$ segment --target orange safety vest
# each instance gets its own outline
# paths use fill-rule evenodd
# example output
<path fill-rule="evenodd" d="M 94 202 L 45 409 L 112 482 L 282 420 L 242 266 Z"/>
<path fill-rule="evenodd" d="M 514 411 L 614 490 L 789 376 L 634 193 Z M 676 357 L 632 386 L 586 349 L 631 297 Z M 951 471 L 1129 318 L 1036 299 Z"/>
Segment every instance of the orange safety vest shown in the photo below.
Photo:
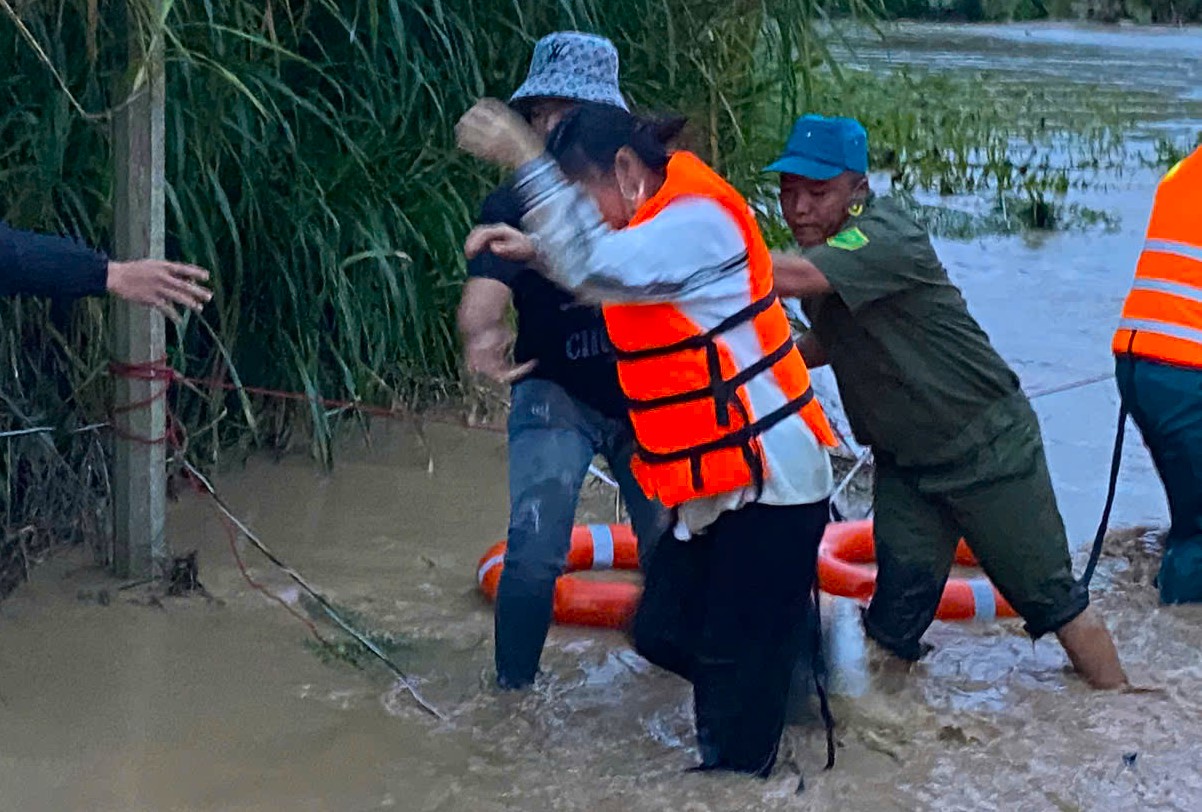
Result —
<path fill-rule="evenodd" d="M 704 197 L 719 203 L 737 223 L 746 245 L 750 279 L 750 306 L 732 314 L 712 329 L 703 330 L 674 303 L 607 304 L 602 311 L 617 358 L 618 376 L 627 401 L 636 441 L 632 472 L 646 494 L 670 508 L 688 500 L 718 494 L 753 485 L 760 489 L 767 473 L 760 437 L 765 431 L 798 412 L 822 445 L 836 446 L 836 438 L 812 390 L 807 368 L 796 348 L 785 311 L 775 295 L 771 259 L 751 209 L 740 194 L 695 155 L 679 151 L 670 158 L 665 185 L 633 216 L 629 228 L 651 220 L 679 197 Z M 728 331 L 751 322 L 763 356 L 756 362 L 741 368 L 730 351 Z M 756 376 L 771 376 L 780 393 L 782 406 L 766 414 L 755 414 L 745 387 Z"/>
<path fill-rule="evenodd" d="M 1145 243 L 1137 268 L 1133 287 L 1125 303 L 1120 324 L 1112 345 L 1114 352 L 1187 367 L 1202 368 L 1202 146 L 1168 172 L 1158 187 Z"/>

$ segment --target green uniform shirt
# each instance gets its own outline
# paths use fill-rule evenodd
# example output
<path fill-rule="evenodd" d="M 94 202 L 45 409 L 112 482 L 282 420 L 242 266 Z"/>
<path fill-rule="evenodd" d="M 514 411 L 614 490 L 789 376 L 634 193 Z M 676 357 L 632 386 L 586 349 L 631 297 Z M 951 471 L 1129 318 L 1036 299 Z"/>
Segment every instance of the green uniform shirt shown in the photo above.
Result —
<path fill-rule="evenodd" d="M 802 253 L 828 278 L 834 292 L 802 303 L 836 376 L 843 404 L 857 440 L 887 460 L 903 466 L 938 465 L 956 460 L 1030 415 L 1016 376 L 993 348 L 986 334 L 969 312 L 961 293 L 950 281 L 924 230 L 891 200 L 871 198 L 860 215 L 849 218 L 840 234 Z"/>

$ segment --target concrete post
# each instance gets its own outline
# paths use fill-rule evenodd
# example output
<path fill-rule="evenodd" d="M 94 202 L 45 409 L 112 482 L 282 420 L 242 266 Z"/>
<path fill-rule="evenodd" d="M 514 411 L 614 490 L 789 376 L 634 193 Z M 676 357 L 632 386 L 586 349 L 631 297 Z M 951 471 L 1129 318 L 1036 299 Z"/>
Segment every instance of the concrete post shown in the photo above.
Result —
<path fill-rule="evenodd" d="M 129 67 L 119 99 L 131 99 L 119 108 L 114 120 L 114 253 L 117 260 L 164 256 L 165 156 L 164 109 L 165 97 L 162 37 L 150 36 L 161 17 L 161 0 L 123 0 L 123 28 L 127 32 Z M 164 532 L 166 488 L 166 445 L 159 440 L 166 433 L 166 401 L 153 396 L 164 387 L 166 382 L 117 377 L 115 401 L 116 438 L 113 483 L 115 542 L 113 568 L 119 577 L 140 579 L 162 574 L 167 555 Z M 141 364 L 162 359 L 165 354 L 164 316 L 154 309 L 123 302 L 113 304 L 111 326 L 112 358 L 123 364 Z M 149 401 L 146 406 L 129 407 Z"/>

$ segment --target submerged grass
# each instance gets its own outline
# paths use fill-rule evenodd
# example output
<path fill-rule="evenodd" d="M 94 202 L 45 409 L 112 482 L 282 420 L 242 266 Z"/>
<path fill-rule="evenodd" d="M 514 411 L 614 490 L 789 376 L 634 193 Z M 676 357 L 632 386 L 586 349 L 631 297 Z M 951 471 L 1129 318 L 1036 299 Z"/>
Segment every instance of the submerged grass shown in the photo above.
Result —
<path fill-rule="evenodd" d="M 895 186 L 911 190 L 922 189 L 946 195 L 997 191 L 1034 190 L 1057 194 L 1101 184 L 1134 168 L 1163 164 L 1188 145 L 1160 138 L 1149 145 L 1132 140 L 1132 131 L 1163 114 L 1166 102 L 1159 94 L 1081 84 L 1015 80 L 1012 75 L 985 71 L 944 74 L 903 68 L 885 73 L 847 68 L 837 77 L 828 72 L 818 73 L 809 106 L 815 112 L 850 115 L 860 119 L 871 133 L 871 159 L 874 167 L 892 172 Z"/>
<path fill-rule="evenodd" d="M 847 66 L 837 74 L 826 69 L 814 72 L 807 110 L 830 115 L 850 115 L 860 120 L 869 130 L 872 168 L 888 174 L 893 192 L 932 232 L 952 238 L 1058 230 L 1113 230 L 1119 225 L 1116 216 L 1069 200 L 1070 193 L 1107 188 L 1135 170 L 1168 167 L 1194 146 L 1190 140 L 1149 133 L 1147 124 L 1179 115 L 1202 117 L 1202 110 L 1171 105 L 1157 92 L 1071 83 L 1016 79 L 1013 73 L 982 71 L 939 73 L 907 68 L 884 71 Z"/>
<path fill-rule="evenodd" d="M 331 665 L 342 663 L 363 671 L 368 665 L 379 665 L 379 660 L 361 642 L 341 633 L 334 637 L 327 637 L 323 640 L 305 639 L 306 648 L 324 663 Z M 403 635 L 381 629 L 363 613 L 335 603 L 332 608 L 346 621 L 362 633 L 369 641 L 394 662 L 399 662 L 405 654 L 413 651 L 413 641 Z M 325 623 L 329 618 L 317 602 L 304 595 L 301 599 L 302 607 L 314 621 Z"/>
<path fill-rule="evenodd" d="M 935 235 L 952 239 L 966 240 L 987 235 L 1010 235 L 1044 231 L 1097 231 L 1112 233 L 1118 230 L 1120 223 L 1116 215 L 1077 203 L 1070 203 L 1036 194 L 998 194 L 985 212 L 973 211 L 953 206 L 924 202 L 908 191 L 895 189 L 892 196 L 928 230 Z"/>

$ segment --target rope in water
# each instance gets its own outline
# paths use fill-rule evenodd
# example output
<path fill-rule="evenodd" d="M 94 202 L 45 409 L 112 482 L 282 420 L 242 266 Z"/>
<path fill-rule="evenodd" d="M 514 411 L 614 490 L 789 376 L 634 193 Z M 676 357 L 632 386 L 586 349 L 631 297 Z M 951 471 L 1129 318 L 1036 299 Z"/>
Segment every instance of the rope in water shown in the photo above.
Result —
<path fill-rule="evenodd" d="M 226 522 L 243 535 L 255 548 L 310 596 L 330 619 L 391 671 L 404 689 L 423 710 L 442 721 L 447 721 L 447 716 L 424 698 L 407 675 L 378 645 L 343 618 L 327 599 L 298 572 L 283 561 L 230 509 L 211 483 L 185 456 L 186 436 L 181 426 L 168 409 L 166 428 L 162 436 L 150 438 L 132 435 L 111 424 L 106 424 L 118 436 L 131 441 L 150 445 L 167 444 L 180 453 L 180 463 L 190 477 L 209 497 Z M 222 389 L 243 391 L 290 400 L 316 401 L 337 408 L 355 408 L 367 413 L 392 418 L 401 417 L 395 411 L 348 401 L 337 401 L 316 398 L 304 394 L 187 378 L 169 365 L 165 357 L 150 362 L 133 364 L 111 363 L 109 369 L 111 375 L 134 380 L 163 383 L 144 399 L 113 409 L 113 417 L 149 407 L 160 400 L 165 400 L 172 384 L 179 383 L 193 387 L 207 385 Z M 295 616 L 299 617 L 319 640 L 323 639 L 311 622 L 301 616 L 284 601 L 250 578 L 236 549 L 232 548 L 240 569 L 250 584 L 279 602 Z M 46 426 L 21 431 L 29 434 L 52 430 Z"/>
<path fill-rule="evenodd" d="M 325 597 L 302 576 L 273 553 L 262 541 L 241 519 L 236 516 L 216 491 L 210 481 L 187 460 L 183 460 L 182 465 L 206 491 L 222 514 L 273 564 L 287 575 L 311 597 L 315 600 L 329 618 L 386 666 L 397 678 L 403 687 L 421 708 L 442 721 L 447 721 L 446 715 L 424 699 L 405 672 L 369 638 L 344 619 Z"/>

